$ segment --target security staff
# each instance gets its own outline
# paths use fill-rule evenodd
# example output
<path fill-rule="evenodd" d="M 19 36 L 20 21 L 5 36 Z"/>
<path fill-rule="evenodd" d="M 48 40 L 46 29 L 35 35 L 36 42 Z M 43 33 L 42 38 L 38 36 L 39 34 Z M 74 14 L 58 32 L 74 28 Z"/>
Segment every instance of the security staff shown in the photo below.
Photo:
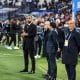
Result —
<path fill-rule="evenodd" d="M 35 64 L 34 51 L 34 38 L 36 35 L 36 31 L 37 31 L 36 27 L 32 22 L 32 16 L 28 16 L 26 20 L 27 23 L 26 24 L 24 28 L 24 32 L 21 34 L 23 37 L 23 44 L 24 58 L 24 65 L 25 63 L 24 68 L 21 72 L 24 72 L 33 73 L 31 74 L 35 73 Z M 32 65 L 32 68 L 30 72 L 28 72 L 28 67 L 29 61 L 28 56 L 30 56 Z"/>
<path fill-rule="evenodd" d="M 80 34 L 76 31 L 75 26 L 75 22 L 71 20 L 69 21 L 68 22 L 69 28 L 68 26 L 69 29 L 67 35 L 65 37 L 64 46 L 63 50 L 62 59 L 63 64 L 65 64 L 66 72 L 67 70 L 68 80 L 76 80 L 76 67 L 78 60 L 78 56 L 80 44 Z"/>

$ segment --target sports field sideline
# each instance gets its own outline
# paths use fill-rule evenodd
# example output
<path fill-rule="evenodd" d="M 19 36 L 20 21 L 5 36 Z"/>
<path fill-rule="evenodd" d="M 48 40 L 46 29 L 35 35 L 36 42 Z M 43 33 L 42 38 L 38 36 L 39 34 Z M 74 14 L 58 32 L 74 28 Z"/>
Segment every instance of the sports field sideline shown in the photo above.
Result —
<path fill-rule="evenodd" d="M 0 46 L 0 80 L 45 80 L 42 76 L 42 74 L 46 73 L 47 69 L 47 62 L 45 58 L 37 59 L 36 62 L 36 73 L 34 74 L 30 74 L 22 73 L 18 72 L 23 69 L 23 63 L 24 65 L 23 60 L 23 53 L 21 49 L 17 50 L 7 50 L 4 46 Z M 57 80 L 67 80 L 67 77 L 66 72 L 64 66 L 61 62 L 61 59 L 57 61 L 58 69 L 58 76 Z M 77 79 L 75 80 L 80 80 L 80 60 L 79 58 L 79 62 L 77 66 Z"/>

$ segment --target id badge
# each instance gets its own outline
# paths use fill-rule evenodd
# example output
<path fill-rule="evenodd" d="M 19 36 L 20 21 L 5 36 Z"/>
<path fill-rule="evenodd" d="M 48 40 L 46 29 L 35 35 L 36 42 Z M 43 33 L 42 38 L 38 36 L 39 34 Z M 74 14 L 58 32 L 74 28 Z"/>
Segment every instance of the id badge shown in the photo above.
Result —
<path fill-rule="evenodd" d="M 68 42 L 70 41 L 66 40 L 65 41 L 64 46 L 68 46 Z"/>

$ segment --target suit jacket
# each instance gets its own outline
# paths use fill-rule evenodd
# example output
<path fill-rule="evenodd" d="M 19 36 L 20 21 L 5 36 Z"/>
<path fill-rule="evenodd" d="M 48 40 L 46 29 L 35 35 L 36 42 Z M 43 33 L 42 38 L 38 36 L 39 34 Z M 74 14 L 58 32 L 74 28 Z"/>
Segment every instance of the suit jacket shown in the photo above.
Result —
<path fill-rule="evenodd" d="M 79 49 L 80 45 L 80 35 L 75 29 L 71 32 L 71 36 L 69 40 L 67 48 L 66 46 L 64 46 L 62 56 L 62 62 L 65 64 L 77 64 L 78 58 Z"/>
<path fill-rule="evenodd" d="M 57 29 L 58 33 L 58 37 L 59 47 L 62 51 L 64 45 L 65 35 L 63 30 L 61 29 Z"/>
<path fill-rule="evenodd" d="M 30 25 L 26 24 L 24 30 L 27 34 L 28 32 L 28 36 L 24 36 L 23 41 L 23 47 L 24 51 L 26 49 L 34 49 L 34 38 L 36 35 L 37 30 L 36 26 L 32 23 Z"/>
<path fill-rule="evenodd" d="M 53 30 L 54 31 L 50 31 L 48 34 L 46 44 L 46 52 L 50 54 L 52 54 L 56 53 L 58 48 L 57 37 L 57 33 Z"/>

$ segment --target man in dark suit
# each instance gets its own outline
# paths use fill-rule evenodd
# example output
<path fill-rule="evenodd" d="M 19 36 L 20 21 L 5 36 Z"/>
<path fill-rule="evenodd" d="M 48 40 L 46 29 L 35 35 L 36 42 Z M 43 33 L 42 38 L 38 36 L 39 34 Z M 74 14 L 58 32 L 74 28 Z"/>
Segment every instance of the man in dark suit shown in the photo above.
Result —
<path fill-rule="evenodd" d="M 27 22 L 25 26 L 24 31 L 22 34 L 23 38 L 23 44 L 24 58 L 24 65 L 25 63 L 24 67 L 25 65 L 24 70 L 20 71 L 23 72 L 28 72 L 28 65 L 29 61 L 28 56 L 30 56 L 32 65 L 32 68 L 30 72 L 28 73 L 35 73 L 35 64 L 34 51 L 34 38 L 36 35 L 36 27 L 32 22 L 32 16 L 28 16 L 26 20 Z"/>
<path fill-rule="evenodd" d="M 75 22 L 71 20 L 69 22 L 68 20 L 69 30 L 66 36 L 65 37 L 64 46 L 63 50 L 62 59 L 63 64 L 65 64 L 66 72 L 67 70 L 68 80 L 76 80 L 76 65 L 78 60 L 78 56 L 80 44 L 80 35 L 75 29 Z"/>
<path fill-rule="evenodd" d="M 51 23 L 48 21 L 46 22 L 45 23 L 45 28 L 46 26 L 49 30 L 47 37 L 46 46 L 46 54 L 48 65 L 48 79 L 46 80 L 56 80 L 57 74 L 57 70 L 56 59 L 56 55 L 58 48 L 57 38 L 57 34 L 55 30 L 56 26 L 56 24 L 52 22 Z M 47 24 L 48 24 L 48 25 L 47 26 Z"/>

